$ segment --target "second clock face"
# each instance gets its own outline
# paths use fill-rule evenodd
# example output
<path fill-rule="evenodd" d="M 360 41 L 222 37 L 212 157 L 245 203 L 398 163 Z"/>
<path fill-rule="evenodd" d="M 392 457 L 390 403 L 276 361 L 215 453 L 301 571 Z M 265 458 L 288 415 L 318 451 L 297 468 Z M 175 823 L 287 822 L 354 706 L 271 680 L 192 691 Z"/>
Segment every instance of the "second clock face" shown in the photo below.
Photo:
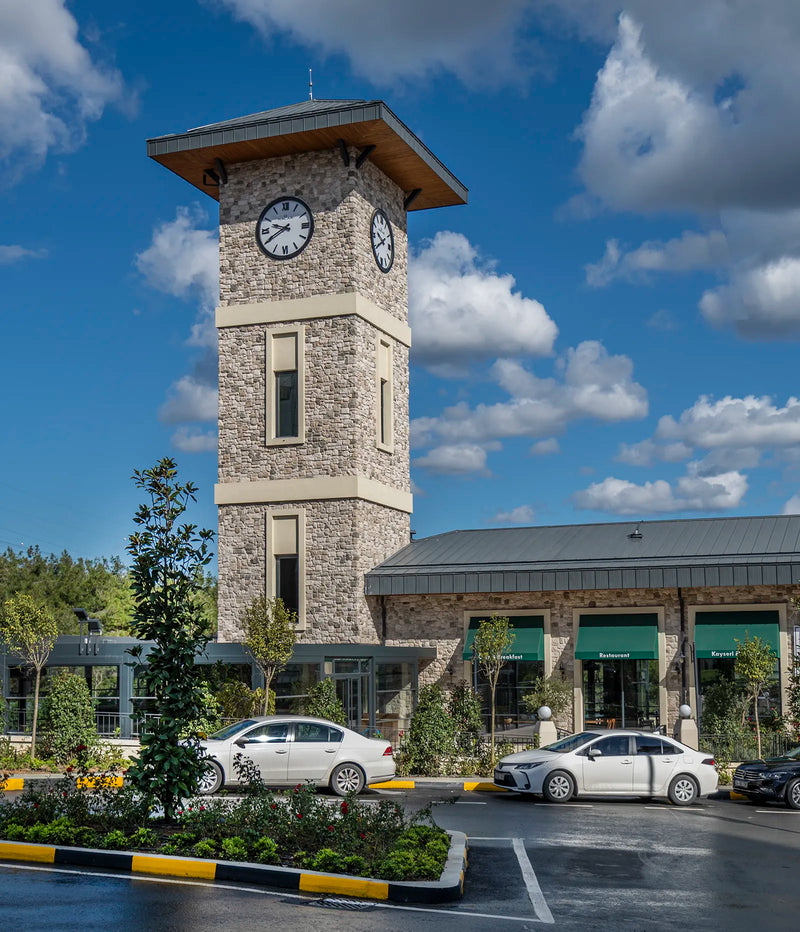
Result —
<path fill-rule="evenodd" d="M 386 274 L 391 268 L 394 258 L 394 245 L 392 228 L 387 216 L 380 208 L 373 213 L 370 229 L 372 248 L 375 260 L 380 270 Z"/>
<path fill-rule="evenodd" d="M 298 197 L 283 197 L 273 201 L 264 208 L 256 225 L 256 241 L 262 251 L 270 258 L 282 260 L 294 258 L 304 249 L 312 237 L 314 228 L 313 216 L 309 207 Z"/>

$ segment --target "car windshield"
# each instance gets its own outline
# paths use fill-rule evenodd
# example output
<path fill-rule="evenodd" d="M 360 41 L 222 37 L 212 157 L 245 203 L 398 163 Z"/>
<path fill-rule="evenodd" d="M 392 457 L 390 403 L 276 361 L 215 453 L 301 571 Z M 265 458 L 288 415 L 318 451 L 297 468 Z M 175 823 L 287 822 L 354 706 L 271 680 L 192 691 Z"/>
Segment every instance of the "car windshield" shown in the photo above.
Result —
<path fill-rule="evenodd" d="M 796 760 L 800 760 L 800 746 L 786 752 L 783 756 L 790 759 Z"/>
<path fill-rule="evenodd" d="M 229 725 L 209 735 L 206 740 L 226 740 L 249 726 L 256 724 L 256 720 L 244 720 Z"/>
<path fill-rule="evenodd" d="M 599 733 L 587 732 L 583 732 L 568 737 L 543 747 L 542 750 L 550 751 L 558 753 L 564 753 L 573 751 L 592 739 L 600 737 Z"/>

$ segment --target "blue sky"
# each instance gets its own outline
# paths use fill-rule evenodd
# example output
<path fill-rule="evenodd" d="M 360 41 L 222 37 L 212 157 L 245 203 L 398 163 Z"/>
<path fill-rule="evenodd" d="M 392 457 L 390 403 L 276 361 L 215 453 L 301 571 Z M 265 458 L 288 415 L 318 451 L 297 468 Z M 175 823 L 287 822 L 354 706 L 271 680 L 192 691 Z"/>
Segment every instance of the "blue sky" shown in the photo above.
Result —
<path fill-rule="evenodd" d="M 4 430 L 0 472 L 0 544 L 89 557 L 123 555 L 139 496 L 130 474 L 169 454 L 200 490 L 194 521 L 215 529 L 215 344 L 217 204 L 145 157 L 145 139 L 304 100 L 311 67 L 316 98 L 382 98 L 471 191 L 468 206 L 410 213 L 410 313 L 414 336 L 411 390 L 415 511 L 411 522 L 419 537 L 456 528 L 800 512 L 800 410 L 795 377 L 800 326 L 800 56 L 800 6 L 793 0 L 674 0 L 668 5 L 642 0 L 432 0 L 216 0 L 142 0 L 130 7 L 89 0 L 33 0 L 0 6 L 0 280 L 4 338 L 0 346 Z"/>

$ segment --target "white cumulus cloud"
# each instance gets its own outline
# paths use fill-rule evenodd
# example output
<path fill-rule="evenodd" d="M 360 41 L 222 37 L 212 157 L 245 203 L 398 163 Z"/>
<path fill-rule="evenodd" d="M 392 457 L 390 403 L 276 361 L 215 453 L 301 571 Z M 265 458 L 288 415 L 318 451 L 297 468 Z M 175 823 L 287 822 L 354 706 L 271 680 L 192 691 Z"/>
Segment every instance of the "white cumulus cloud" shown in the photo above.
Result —
<path fill-rule="evenodd" d="M 70 151 L 81 145 L 85 138 L 87 122 L 98 120 L 108 104 L 120 100 L 123 93 L 123 81 L 117 70 L 94 61 L 79 37 L 78 23 L 63 0 L 33 0 L 21 3 L 9 1 L 0 4 L 0 156 L 13 180 L 26 168 L 38 166 L 51 151 L 60 152 Z"/>
<path fill-rule="evenodd" d="M 471 473 L 476 473 L 485 476 L 490 475 L 486 462 L 488 448 L 498 449 L 498 445 L 458 444 L 448 444 L 435 447 L 423 456 L 418 457 L 412 460 L 412 465 L 425 469 L 433 474 L 456 475 L 465 475 Z"/>
<path fill-rule="evenodd" d="M 533 43 L 518 30 L 530 6 L 530 0 L 496 0 L 491 5 L 479 0 L 448 1 L 406 0 L 401 4 L 375 2 L 371 0 L 303 0 L 221 0 L 237 19 L 248 23 L 269 40 L 277 41 L 282 34 L 329 54 L 345 54 L 355 72 L 378 84 L 385 84 L 400 79 L 420 79 L 440 71 L 450 71 L 470 85 L 518 82 L 531 74 Z"/>
<path fill-rule="evenodd" d="M 439 233 L 411 257 L 409 268 L 409 318 L 414 334 L 413 359 L 418 362 L 443 374 L 461 373 L 472 362 L 500 357 L 543 356 L 551 353 L 558 329 L 540 302 L 523 296 L 515 288 L 515 279 L 509 274 L 498 274 L 493 264 L 481 261 L 476 250 L 463 235 L 445 231 Z"/>
<path fill-rule="evenodd" d="M 180 451 L 190 453 L 215 452 L 217 448 L 217 435 L 215 431 L 203 431 L 183 425 L 176 430 L 171 439 L 173 445 Z"/>
<path fill-rule="evenodd" d="M 179 425 L 188 423 L 216 421 L 218 404 L 217 377 L 217 340 L 214 322 L 214 309 L 218 301 L 219 292 L 217 232 L 203 226 L 207 221 L 204 213 L 198 209 L 179 208 L 174 220 L 162 223 L 154 230 L 150 246 L 136 256 L 136 266 L 151 287 L 184 300 L 195 300 L 198 306 L 197 316 L 187 340 L 188 345 L 199 347 L 202 351 L 190 372 L 177 379 L 170 388 L 158 414 L 163 423 Z M 174 433 L 173 443 L 184 452 L 200 452 L 215 448 L 215 435 L 184 427 Z"/>
<path fill-rule="evenodd" d="M 520 505 L 506 512 L 500 511 L 493 517 L 489 523 L 497 525 L 504 524 L 529 525 L 534 521 L 535 515 L 534 509 L 530 506 L 526 505 Z"/>
<path fill-rule="evenodd" d="M 0 265 L 9 265 L 26 259 L 37 258 L 43 258 L 47 255 L 47 251 L 42 249 L 38 250 L 33 250 L 17 245 L 0 245 Z"/>
<path fill-rule="evenodd" d="M 680 478 L 673 484 L 665 480 L 650 481 L 640 484 L 613 477 L 609 477 L 573 494 L 572 501 L 580 509 L 598 511 L 615 514 L 643 516 L 649 514 L 694 511 L 704 512 L 729 510 L 738 506 L 742 500 L 748 488 L 747 478 L 736 470 L 711 476 L 697 476 L 691 471 L 685 476 Z"/>

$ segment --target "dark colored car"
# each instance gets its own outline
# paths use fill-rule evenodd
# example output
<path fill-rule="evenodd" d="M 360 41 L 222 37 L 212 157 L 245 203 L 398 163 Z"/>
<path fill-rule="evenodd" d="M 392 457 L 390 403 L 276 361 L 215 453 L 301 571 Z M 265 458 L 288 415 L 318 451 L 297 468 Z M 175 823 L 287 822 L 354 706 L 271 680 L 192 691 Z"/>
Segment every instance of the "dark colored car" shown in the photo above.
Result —
<path fill-rule="evenodd" d="M 753 800 L 776 801 L 781 802 L 793 809 L 800 810 L 800 746 L 777 758 L 743 762 L 735 771 L 733 782 L 733 790 Z"/>

